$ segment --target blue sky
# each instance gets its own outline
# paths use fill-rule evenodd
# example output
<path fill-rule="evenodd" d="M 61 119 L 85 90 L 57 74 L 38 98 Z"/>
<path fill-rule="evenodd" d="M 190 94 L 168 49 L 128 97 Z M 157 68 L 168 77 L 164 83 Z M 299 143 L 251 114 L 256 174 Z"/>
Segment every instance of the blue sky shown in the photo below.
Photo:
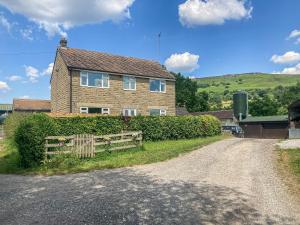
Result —
<path fill-rule="evenodd" d="M 51 68 L 59 40 L 62 35 L 67 36 L 69 47 L 88 49 L 128 56 L 156 60 L 165 65 L 172 71 L 181 72 L 187 76 L 200 77 L 234 73 L 259 72 L 293 74 L 300 73 L 300 0 L 249 0 L 245 1 L 235 0 L 161 0 L 157 1 L 149 0 L 91 0 L 87 1 L 75 0 L 30 0 L 26 1 L 18 0 L 0 0 L 0 103 L 9 103 L 14 98 L 35 98 L 50 99 L 49 83 Z M 158 51 L 158 35 L 161 31 L 161 47 Z"/>

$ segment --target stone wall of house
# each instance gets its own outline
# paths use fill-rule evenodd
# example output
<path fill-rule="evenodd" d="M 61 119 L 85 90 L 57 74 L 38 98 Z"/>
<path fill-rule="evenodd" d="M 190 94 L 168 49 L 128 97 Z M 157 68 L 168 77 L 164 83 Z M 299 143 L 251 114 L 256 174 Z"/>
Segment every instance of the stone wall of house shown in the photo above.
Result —
<path fill-rule="evenodd" d="M 51 81 L 51 111 L 54 112 L 60 112 L 69 113 L 70 111 L 70 78 L 68 69 L 59 53 L 57 53 Z"/>
<path fill-rule="evenodd" d="M 89 107 L 110 108 L 110 115 L 121 115 L 123 108 L 132 108 L 136 109 L 138 115 L 149 115 L 149 109 L 164 109 L 167 111 L 167 115 L 176 115 L 175 104 L 175 81 L 166 81 L 166 93 L 160 93 L 150 92 L 149 87 L 149 78 L 136 78 L 136 90 L 123 90 L 123 75 L 114 75 L 110 74 L 109 81 L 109 88 L 84 87 L 80 86 L 80 71 L 73 70 L 71 71 L 72 77 L 72 113 L 80 113 L 80 107 Z"/>

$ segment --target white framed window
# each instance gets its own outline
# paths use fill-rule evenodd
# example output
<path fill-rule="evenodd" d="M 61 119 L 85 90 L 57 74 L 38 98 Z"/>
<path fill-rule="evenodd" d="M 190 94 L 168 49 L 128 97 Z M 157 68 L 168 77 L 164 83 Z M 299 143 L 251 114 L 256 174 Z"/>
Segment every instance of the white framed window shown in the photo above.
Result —
<path fill-rule="evenodd" d="M 81 86 L 92 87 L 105 88 L 109 88 L 109 75 L 104 73 L 93 72 L 81 71 L 80 74 L 80 84 Z"/>
<path fill-rule="evenodd" d="M 150 79 L 150 91 L 153 92 L 161 92 L 165 93 L 166 91 L 166 82 L 165 80 L 155 79 Z"/>
<path fill-rule="evenodd" d="M 150 109 L 149 114 L 150 112 L 150 116 L 166 116 L 167 113 L 165 109 Z"/>
<path fill-rule="evenodd" d="M 132 76 L 123 76 L 123 89 L 126 90 L 136 90 L 136 78 Z"/>
<path fill-rule="evenodd" d="M 136 116 L 137 111 L 135 110 L 137 109 L 133 109 L 128 108 L 124 109 L 123 110 L 123 116 L 128 116 L 129 117 Z"/>
<path fill-rule="evenodd" d="M 80 107 L 80 113 L 86 113 L 87 115 L 88 111 L 88 108 L 86 107 Z"/>
<path fill-rule="evenodd" d="M 87 114 L 110 114 L 110 110 L 109 108 L 105 108 L 89 107 L 80 107 L 80 113 Z"/>
<path fill-rule="evenodd" d="M 106 115 L 110 114 L 110 109 L 108 108 L 102 108 L 102 114 L 106 114 Z"/>

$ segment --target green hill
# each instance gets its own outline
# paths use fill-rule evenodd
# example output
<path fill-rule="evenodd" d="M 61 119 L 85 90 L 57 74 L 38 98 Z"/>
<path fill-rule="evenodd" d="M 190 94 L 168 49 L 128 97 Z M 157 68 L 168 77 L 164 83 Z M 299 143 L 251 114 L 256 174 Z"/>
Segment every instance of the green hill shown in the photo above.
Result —
<path fill-rule="evenodd" d="M 240 90 L 246 90 L 265 89 L 274 88 L 280 85 L 285 87 L 294 85 L 298 82 L 300 82 L 300 75 L 294 75 L 272 74 L 252 73 L 250 74 L 245 74 L 229 75 L 219 76 L 200 78 L 196 78 L 199 87 L 199 91 L 205 91 L 218 94 L 223 94 L 225 90 L 232 92 Z"/>

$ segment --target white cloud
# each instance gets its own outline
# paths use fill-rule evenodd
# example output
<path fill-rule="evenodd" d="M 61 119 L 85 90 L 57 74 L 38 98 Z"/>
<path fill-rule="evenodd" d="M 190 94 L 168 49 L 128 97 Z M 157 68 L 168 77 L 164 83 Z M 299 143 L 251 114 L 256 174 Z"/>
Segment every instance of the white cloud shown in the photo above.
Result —
<path fill-rule="evenodd" d="M 292 39 L 296 39 L 295 44 L 300 44 L 300 30 L 295 29 L 295 30 L 292 31 L 287 39 L 289 40 Z"/>
<path fill-rule="evenodd" d="M 283 69 L 283 70 L 279 72 L 275 72 L 273 73 L 280 74 L 285 74 L 296 75 L 300 75 L 300 63 L 295 66 L 293 67 L 288 67 Z"/>
<path fill-rule="evenodd" d="M 22 77 L 17 75 L 10 75 L 12 76 L 8 77 L 8 80 L 11 81 L 18 81 L 22 80 Z"/>
<path fill-rule="evenodd" d="M 42 0 L 44 1 L 36 0 L 27 1 L 21 0 L 0 0 L 0 5 L 1 5 L 7 8 L 12 12 L 21 14 L 37 24 L 46 31 L 49 36 L 57 34 L 64 36 L 66 36 L 66 30 L 79 25 L 100 23 L 106 21 L 112 21 L 117 22 L 130 17 L 130 13 L 129 9 L 135 0 L 91 0 L 87 1 L 77 0 Z"/>
<path fill-rule="evenodd" d="M 290 39 L 293 38 L 300 37 L 300 30 L 293 30 L 290 34 L 288 38 Z"/>
<path fill-rule="evenodd" d="M 20 33 L 23 38 L 31 41 L 33 40 L 33 36 L 32 36 L 33 34 L 33 30 L 31 28 L 27 28 L 25 29 L 20 29 Z"/>
<path fill-rule="evenodd" d="M 24 68 L 25 66 L 25 71 L 26 75 L 32 83 L 36 83 L 39 76 L 39 70 L 32 66 L 26 66 L 25 64 Z"/>
<path fill-rule="evenodd" d="M 4 18 L 4 15 L 0 13 L 0 26 L 4 27 L 8 33 L 9 32 L 10 32 L 12 25 L 6 18 L 5 16 Z"/>
<path fill-rule="evenodd" d="M 290 52 L 287 52 L 283 55 L 273 55 L 270 60 L 275 63 L 278 64 L 291 64 L 296 63 L 300 61 L 300 54 L 296 52 L 292 51 L 288 51 Z"/>
<path fill-rule="evenodd" d="M 25 96 L 21 96 L 18 98 L 23 99 L 29 99 L 31 97 L 27 95 L 23 95 Z"/>
<path fill-rule="evenodd" d="M 179 5 L 179 19 L 182 25 L 189 27 L 200 25 L 204 25 L 215 24 L 219 25 L 224 23 L 227 20 L 240 20 L 244 18 L 251 18 L 251 13 L 253 9 L 252 7 L 247 7 L 244 0 L 187 0 L 187 1 Z"/>
<path fill-rule="evenodd" d="M 166 66 L 168 70 L 176 72 L 191 72 L 198 68 L 199 67 L 198 63 L 199 57 L 199 55 L 195 55 L 188 52 L 186 52 L 182 54 L 178 54 L 176 53 L 171 55 L 165 62 L 165 66 Z"/>
<path fill-rule="evenodd" d="M 51 75 L 52 73 L 53 68 L 54 64 L 55 63 L 50 63 L 47 68 L 43 70 L 42 75 Z"/>
<path fill-rule="evenodd" d="M 10 90 L 10 88 L 6 82 L 0 81 L 0 90 L 5 92 L 6 91 Z"/>

